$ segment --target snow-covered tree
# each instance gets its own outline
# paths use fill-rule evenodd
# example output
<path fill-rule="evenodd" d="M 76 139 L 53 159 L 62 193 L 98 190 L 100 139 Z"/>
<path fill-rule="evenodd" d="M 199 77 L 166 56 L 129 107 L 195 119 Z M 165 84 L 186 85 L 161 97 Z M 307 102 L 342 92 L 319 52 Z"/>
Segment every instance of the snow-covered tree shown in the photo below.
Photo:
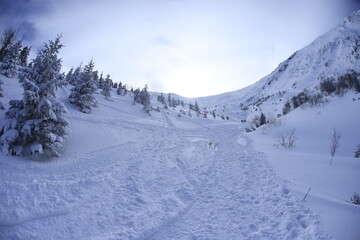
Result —
<path fill-rule="evenodd" d="M 198 104 L 196 100 L 195 103 L 194 110 L 199 114 L 200 113 L 200 109 Z"/>
<path fill-rule="evenodd" d="M 266 117 L 264 113 L 261 113 L 259 121 L 259 125 L 261 126 L 265 124 L 266 124 Z"/>
<path fill-rule="evenodd" d="M 0 79 L 0 98 L 4 97 L 3 96 L 3 88 L 2 87 L 3 83 Z M 1 101 L 0 102 L 0 110 L 4 110 L 4 107 Z"/>
<path fill-rule="evenodd" d="M 143 105 L 143 108 L 145 112 L 149 113 L 151 109 L 150 102 L 150 95 L 147 90 L 147 85 L 145 85 L 145 87 L 141 90 L 138 88 L 133 91 L 133 104 L 139 103 L 139 104 Z"/>
<path fill-rule="evenodd" d="M 92 60 L 86 65 L 85 65 L 83 70 L 79 77 L 78 81 L 77 81 L 75 86 L 71 90 L 69 97 L 71 103 L 80 108 L 80 111 L 86 113 L 90 113 L 93 107 L 95 107 L 97 103 L 95 98 L 94 95 L 97 89 L 97 84 L 94 78 L 93 70 L 95 65 L 93 61 Z"/>
<path fill-rule="evenodd" d="M 81 63 L 74 71 L 73 68 L 70 69 L 65 78 L 65 81 L 74 86 L 76 85 L 78 80 L 79 80 L 82 70 L 82 68 Z"/>
<path fill-rule="evenodd" d="M 172 107 L 172 100 L 171 102 L 172 99 L 170 93 L 169 93 L 167 98 L 168 106 L 171 107 Z"/>
<path fill-rule="evenodd" d="M 21 41 L 17 41 L 17 42 L 10 46 L 6 54 L 3 58 L 3 62 L 1 64 L 0 68 L 0 72 L 4 75 L 8 77 L 15 77 L 18 73 L 18 65 L 20 65 L 20 52 L 22 45 Z"/>
<path fill-rule="evenodd" d="M 74 69 L 72 67 L 65 76 L 65 81 L 68 83 L 70 83 L 72 79 L 73 75 L 73 73 Z"/>
<path fill-rule="evenodd" d="M 3 62 L 6 55 L 7 55 L 10 48 L 15 42 L 16 40 L 16 31 L 13 29 L 6 29 L 3 34 L 2 38 L 0 40 L 0 62 Z"/>
<path fill-rule="evenodd" d="M 111 95 L 112 81 L 112 79 L 111 81 L 110 76 L 109 73 L 106 77 L 106 78 L 103 83 L 101 94 L 105 96 L 106 100 L 107 98 L 108 100 Z"/>
<path fill-rule="evenodd" d="M 165 104 L 165 98 L 162 92 L 161 94 L 157 96 L 157 99 L 160 103 Z"/>
<path fill-rule="evenodd" d="M 144 85 L 146 86 L 142 89 L 141 94 L 141 103 L 143 106 L 143 110 L 148 113 L 150 112 L 151 108 L 150 95 L 147 90 L 147 85 Z"/>
<path fill-rule="evenodd" d="M 31 47 L 26 46 L 21 50 L 20 55 L 20 65 L 23 66 L 27 66 L 28 64 L 28 57 L 30 53 L 31 49 Z"/>
<path fill-rule="evenodd" d="M 60 73 L 61 67 L 61 61 L 58 57 L 59 50 L 64 46 L 60 43 L 61 35 L 54 40 L 44 44 L 44 49 L 37 52 L 37 56 L 32 63 L 32 67 L 20 75 L 19 80 L 24 90 L 23 99 L 19 101 L 15 100 L 10 101 L 10 107 L 5 115 L 5 119 L 0 121 L 0 141 L 3 152 L 7 154 L 15 154 L 19 155 L 23 153 L 24 147 L 28 149 L 32 155 L 40 155 L 45 154 L 51 157 L 56 157 L 60 156 L 59 150 L 62 146 L 64 140 L 70 132 L 68 127 L 69 123 L 63 116 L 66 111 L 65 106 L 56 99 L 56 91 L 64 76 Z"/>

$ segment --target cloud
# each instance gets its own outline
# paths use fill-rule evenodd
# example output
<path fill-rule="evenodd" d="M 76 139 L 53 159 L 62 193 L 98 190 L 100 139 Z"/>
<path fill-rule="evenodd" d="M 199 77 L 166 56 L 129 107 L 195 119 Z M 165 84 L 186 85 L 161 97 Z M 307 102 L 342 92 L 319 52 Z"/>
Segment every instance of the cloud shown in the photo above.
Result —
<path fill-rule="evenodd" d="M 169 40 L 162 36 L 159 36 L 155 38 L 153 42 L 154 42 L 155 45 L 165 46 L 169 46 L 173 45 L 173 42 Z"/>
<path fill-rule="evenodd" d="M 17 28 L 17 33 L 19 38 L 24 41 L 29 42 L 33 42 L 31 41 L 35 40 L 36 33 L 37 31 L 33 23 L 25 21 Z"/>
<path fill-rule="evenodd" d="M 35 38 L 37 32 L 33 19 L 32 21 L 33 16 L 37 16 L 45 14 L 51 14 L 53 8 L 52 1 L 40 0 L 0 0 L 0 28 L 1 32 L 8 28 L 13 28 L 17 30 L 18 36 L 21 40 L 27 41 L 28 43 L 32 42 Z"/>
<path fill-rule="evenodd" d="M 359 4 L 354 0 L 321 0 L 285 1 L 279 0 L 269 1 L 255 0 L 251 1 L 239 0 L 170 0 L 145 0 L 128 1 L 106 0 L 102 1 L 90 0 L 0 0 L 0 25 L 16 26 L 22 38 L 31 42 L 34 50 L 45 41 L 52 39 L 59 33 L 63 34 L 64 47 L 61 52 L 65 71 L 93 58 L 97 68 L 105 74 L 109 73 L 114 81 L 121 81 L 135 87 L 140 87 L 148 84 L 151 91 L 175 92 L 187 96 L 196 96 L 214 94 L 238 89 L 253 83 L 272 71 L 279 63 L 329 29 L 338 23 Z"/>

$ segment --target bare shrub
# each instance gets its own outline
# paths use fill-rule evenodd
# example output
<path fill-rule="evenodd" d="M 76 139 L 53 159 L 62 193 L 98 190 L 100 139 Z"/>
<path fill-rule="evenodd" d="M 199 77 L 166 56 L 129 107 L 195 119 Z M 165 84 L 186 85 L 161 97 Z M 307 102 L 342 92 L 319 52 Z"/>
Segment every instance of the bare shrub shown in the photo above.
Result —
<path fill-rule="evenodd" d="M 337 150 L 340 146 L 340 143 L 341 135 L 338 130 L 334 128 L 333 133 L 331 137 L 331 144 L 330 149 L 331 157 L 330 164 L 332 167 L 333 158 Z"/>
<path fill-rule="evenodd" d="M 295 129 L 291 129 L 293 130 L 288 130 L 280 132 L 279 136 L 276 138 L 276 142 L 275 146 L 279 147 L 283 147 L 286 149 L 290 149 L 294 147 L 297 140 L 297 138 L 295 135 Z"/>

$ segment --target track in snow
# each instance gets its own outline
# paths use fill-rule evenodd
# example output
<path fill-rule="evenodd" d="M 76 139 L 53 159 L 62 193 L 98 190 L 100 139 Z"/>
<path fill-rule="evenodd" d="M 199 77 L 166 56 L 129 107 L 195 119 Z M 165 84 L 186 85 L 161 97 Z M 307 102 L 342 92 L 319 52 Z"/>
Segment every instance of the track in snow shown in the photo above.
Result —
<path fill-rule="evenodd" d="M 7 239 L 119 239 L 297 239 L 317 239 L 328 238 L 320 232 L 317 218 L 308 210 L 304 208 L 299 200 L 293 198 L 282 180 L 276 177 L 263 155 L 253 150 L 251 140 L 242 135 L 235 124 L 222 124 L 216 123 L 212 126 L 205 125 L 203 120 L 188 121 L 187 128 L 176 127 L 172 121 L 177 120 L 164 113 L 162 117 L 163 125 L 154 125 L 146 127 L 146 124 L 125 122 L 114 126 L 137 136 L 138 141 L 130 141 L 109 147 L 63 159 L 56 164 L 47 164 L 34 167 L 31 162 L 20 165 L 8 163 L 0 172 L 2 176 L 0 206 L 0 239 Z M 97 125 L 107 127 L 112 126 L 112 121 L 103 121 Z M 73 118 L 73 121 L 80 121 L 84 124 L 94 124 L 86 120 Z M 137 127 L 142 129 L 139 134 Z"/>

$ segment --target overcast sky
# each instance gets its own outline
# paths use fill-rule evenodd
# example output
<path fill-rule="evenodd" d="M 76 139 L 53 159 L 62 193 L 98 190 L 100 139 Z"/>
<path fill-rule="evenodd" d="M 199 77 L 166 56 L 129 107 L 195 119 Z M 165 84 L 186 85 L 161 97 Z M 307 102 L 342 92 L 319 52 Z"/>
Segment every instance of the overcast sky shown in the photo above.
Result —
<path fill-rule="evenodd" d="M 27 44 L 32 45 L 34 49 L 41 47 L 43 42 L 54 38 L 58 33 L 62 33 L 65 47 L 61 52 L 64 71 L 93 59 L 98 70 L 110 75 L 115 82 L 121 81 L 135 87 L 142 87 L 147 83 L 151 91 L 166 92 L 174 92 L 187 97 L 207 96 L 240 89 L 257 81 L 271 72 L 282 61 L 342 21 L 342 19 L 360 7 L 359 1 L 351 0 L 146 0 L 36 0 L 0 0 L 0 30 L 10 27 L 18 29 L 19 36 Z"/>

